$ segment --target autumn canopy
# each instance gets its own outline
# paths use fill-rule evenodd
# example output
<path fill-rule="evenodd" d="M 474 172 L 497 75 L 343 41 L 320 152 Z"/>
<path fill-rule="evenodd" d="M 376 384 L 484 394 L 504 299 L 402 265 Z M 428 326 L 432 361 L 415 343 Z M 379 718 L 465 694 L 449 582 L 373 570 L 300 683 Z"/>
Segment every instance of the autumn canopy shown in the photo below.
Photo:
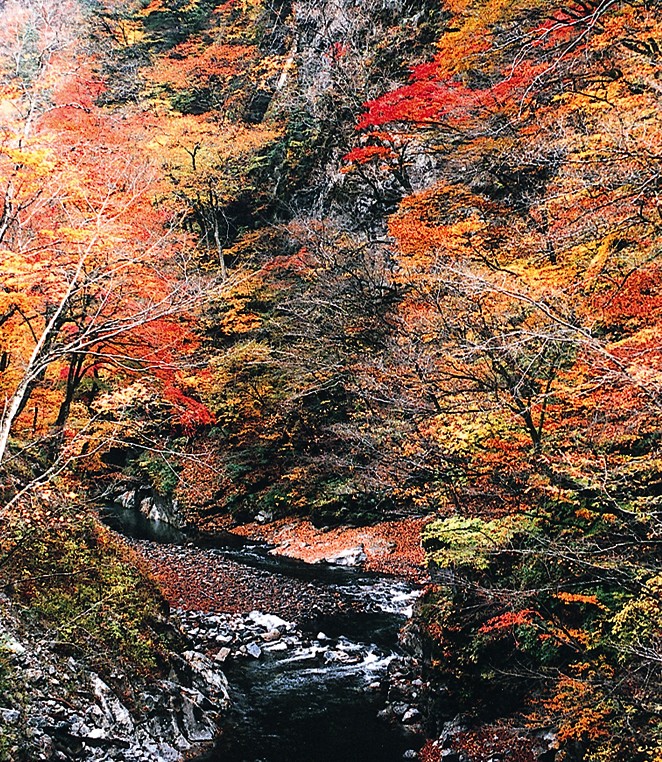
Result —
<path fill-rule="evenodd" d="M 434 681 L 446 687 L 436 706 L 444 717 L 469 712 L 489 728 L 554 728 L 563 760 L 655 762 L 661 753 L 662 575 L 660 570 L 662 455 L 662 16 L 653 0 L 420 0 L 317 7 L 305 2 L 130 0 L 5 0 L 0 10 L 0 447 L 2 515 L 14 527 L 59 514 L 57 507 L 101 503 L 127 480 L 181 505 L 190 521 L 207 530 L 255 519 L 308 518 L 317 526 L 362 525 L 413 516 L 430 518 L 421 535 L 433 577 L 418 612 Z"/>

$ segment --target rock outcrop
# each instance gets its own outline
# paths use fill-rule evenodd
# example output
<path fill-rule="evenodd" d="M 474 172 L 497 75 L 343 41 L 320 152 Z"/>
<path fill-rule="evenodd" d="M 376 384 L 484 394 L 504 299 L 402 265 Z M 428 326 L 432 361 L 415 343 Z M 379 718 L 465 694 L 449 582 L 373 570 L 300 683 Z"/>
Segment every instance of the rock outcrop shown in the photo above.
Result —
<path fill-rule="evenodd" d="M 159 495 L 149 488 L 141 487 L 128 488 L 115 496 L 111 502 L 128 511 L 139 511 L 142 516 L 151 521 L 167 524 L 178 529 L 183 529 L 187 524 L 186 518 L 180 510 L 176 499 Z"/>
<path fill-rule="evenodd" d="M 170 655 L 170 673 L 151 677 L 131 674 L 126 666 L 116 665 L 108 675 L 97 674 L 86 661 L 64 643 L 45 639 L 43 632 L 36 633 L 18 619 L 6 598 L 0 601 L 0 655 L 5 675 L 0 710 L 0 736 L 5 743 L 0 755 L 15 762 L 37 762 L 41 760 L 70 760 L 132 762 L 177 762 L 209 745 L 217 737 L 220 718 L 229 704 L 228 685 L 218 663 L 198 651 L 191 650 Z"/>

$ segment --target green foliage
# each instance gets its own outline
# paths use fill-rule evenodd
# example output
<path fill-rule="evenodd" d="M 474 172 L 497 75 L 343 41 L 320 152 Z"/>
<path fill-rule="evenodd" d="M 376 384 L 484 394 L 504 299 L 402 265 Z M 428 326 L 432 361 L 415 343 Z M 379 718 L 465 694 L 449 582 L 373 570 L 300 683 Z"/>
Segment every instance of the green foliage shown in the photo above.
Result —
<path fill-rule="evenodd" d="M 563 502 L 548 501 L 547 510 L 534 521 L 515 515 L 493 520 L 454 517 L 432 523 L 425 531 L 424 542 L 430 561 L 447 584 L 429 589 L 420 612 L 430 643 L 433 668 L 441 682 L 450 687 L 450 705 L 445 712 L 470 711 L 488 719 L 528 707 L 531 724 L 557 726 L 561 740 L 593 751 L 585 759 L 610 760 L 622 757 L 640 761 L 654 759 L 657 702 L 653 685 L 660 677 L 658 658 L 662 644 L 662 589 L 656 568 L 655 517 L 633 521 L 586 509 L 585 505 L 597 506 L 593 494 L 565 493 Z"/>
<path fill-rule="evenodd" d="M 164 49 L 168 49 L 185 40 L 191 35 L 203 29 L 209 22 L 210 16 L 219 3 L 215 0 L 166 0 L 162 4 L 147 14 L 143 21 L 150 43 Z"/>
<path fill-rule="evenodd" d="M 277 187 L 274 192 L 276 211 L 286 219 L 291 215 L 290 205 L 296 193 L 306 189 L 316 168 L 320 167 L 323 157 L 328 156 L 327 134 L 322 123 L 312 114 L 303 108 L 288 109 L 285 133 L 281 139 L 274 142 L 260 158 L 259 164 L 254 167 L 253 174 L 255 184 L 259 186 L 275 176 L 279 178 Z"/>
<path fill-rule="evenodd" d="M 154 490 L 157 494 L 166 497 L 171 496 L 176 488 L 179 480 L 178 467 L 174 461 L 165 457 L 145 451 L 131 464 L 130 471 L 144 479 Z"/>
<path fill-rule="evenodd" d="M 621 662 L 627 663 L 638 650 L 649 647 L 662 639 L 662 575 L 655 574 L 647 578 L 642 579 L 641 594 L 636 597 L 627 597 L 617 609 L 610 621 L 610 633 L 612 641 Z"/>
<path fill-rule="evenodd" d="M 331 526 L 340 524 L 357 525 L 355 526 L 374 524 L 395 508 L 389 495 L 379 494 L 378 490 L 362 492 L 358 491 L 350 479 L 340 480 L 330 477 L 318 487 L 317 495 L 311 500 L 309 517 L 316 526 Z"/>
<path fill-rule="evenodd" d="M 456 516 L 432 522 L 424 528 L 422 536 L 423 545 L 427 552 L 429 560 L 441 568 L 466 566 L 476 570 L 485 570 L 489 568 L 491 557 L 501 553 L 523 534 L 535 532 L 537 528 L 537 522 L 526 515 L 517 515 L 486 521 L 476 517 L 472 518 Z"/>
<path fill-rule="evenodd" d="M 119 657 L 145 670 L 153 670 L 164 664 L 163 658 L 173 636 L 163 622 L 164 604 L 156 588 L 139 570 L 131 553 L 91 516 L 72 517 L 45 525 L 13 521 L 3 536 L 2 585 L 11 597 L 22 605 L 26 614 L 55 632 L 56 638 L 62 645 L 84 653 L 102 670 L 110 668 Z"/>

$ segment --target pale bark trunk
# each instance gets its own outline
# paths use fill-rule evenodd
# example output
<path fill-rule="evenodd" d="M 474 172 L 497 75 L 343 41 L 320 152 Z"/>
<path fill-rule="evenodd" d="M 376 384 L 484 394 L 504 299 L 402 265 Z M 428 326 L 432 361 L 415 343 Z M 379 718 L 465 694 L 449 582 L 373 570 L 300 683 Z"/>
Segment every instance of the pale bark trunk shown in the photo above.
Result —
<path fill-rule="evenodd" d="M 81 258 L 75 273 L 57 308 L 46 325 L 34 348 L 25 370 L 23 377 L 11 397 L 6 403 L 0 421 L 0 465 L 4 461 L 12 426 L 16 417 L 22 409 L 32 390 L 32 385 L 47 365 L 45 357 L 49 347 L 57 333 L 58 324 L 72 294 L 83 266 L 84 258 Z"/>

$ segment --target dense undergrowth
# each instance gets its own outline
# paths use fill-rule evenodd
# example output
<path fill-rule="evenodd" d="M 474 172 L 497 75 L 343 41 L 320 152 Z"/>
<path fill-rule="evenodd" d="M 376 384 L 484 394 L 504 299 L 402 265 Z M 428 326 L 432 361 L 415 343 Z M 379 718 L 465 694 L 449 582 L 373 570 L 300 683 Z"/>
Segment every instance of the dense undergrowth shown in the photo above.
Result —
<path fill-rule="evenodd" d="M 158 673 L 167 666 L 168 651 L 181 644 L 166 620 L 167 607 L 156 587 L 147 577 L 136 556 L 91 515 L 79 507 L 59 508 L 56 512 L 50 507 L 27 520 L 16 515 L 4 518 L 0 562 L 0 584 L 4 593 L 22 615 L 28 628 L 49 633 L 49 638 L 62 652 L 85 658 L 90 667 L 106 675 L 119 664 L 131 665 L 141 671 Z"/>
<path fill-rule="evenodd" d="M 438 570 L 438 581 L 426 593 L 421 611 L 430 642 L 433 670 L 450 690 L 446 706 L 443 699 L 437 708 L 440 716 L 455 711 L 473 714 L 488 722 L 510 717 L 532 728 L 554 728 L 566 758 L 656 760 L 661 744 L 658 695 L 660 674 L 655 658 L 661 640 L 660 577 L 654 545 L 655 529 L 646 518 L 586 511 L 579 522 L 574 509 L 559 517 L 559 505 L 551 505 L 533 515 L 487 522 L 478 520 L 448 518 L 428 525 L 423 541 Z"/>

